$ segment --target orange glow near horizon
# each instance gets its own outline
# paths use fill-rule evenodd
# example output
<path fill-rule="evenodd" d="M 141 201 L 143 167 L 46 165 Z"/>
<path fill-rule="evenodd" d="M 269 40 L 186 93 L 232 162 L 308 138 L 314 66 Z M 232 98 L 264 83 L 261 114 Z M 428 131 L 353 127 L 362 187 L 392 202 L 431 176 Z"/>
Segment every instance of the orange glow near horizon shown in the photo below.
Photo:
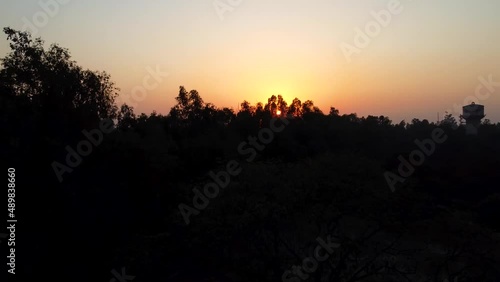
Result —
<path fill-rule="evenodd" d="M 340 47 L 342 43 L 355 45 L 356 29 L 363 29 L 373 18 L 370 14 L 387 7 L 388 0 L 358 1 L 316 1 L 312 4 L 300 0 L 266 1 L 262 0 L 246 1 L 225 14 L 222 22 L 211 4 L 186 1 L 129 1 L 110 0 L 106 1 L 76 1 L 69 6 L 61 7 L 61 11 L 38 34 L 47 44 L 56 43 L 70 50 L 74 60 L 85 69 L 107 71 L 120 90 L 119 104 L 128 101 L 137 113 L 149 114 L 153 111 L 166 115 L 174 105 L 180 86 L 199 92 L 204 101 L 220 108 L 226 107 L 238 110 L 240 104 L 245 100 L 254 105 L 258 102 L 266 103 L 272 95 L 281 95 L 289 106 L 295 97 L 304 102 L 309 99 L 326 114 L 332 106 L 344 114 L 355 113 L 359 116 L 384 115 L 397 122 L 414 118 L 435 120 L 438 112 L 442 114 L 475 93 L 480 77 L 492 76 L 495 83 L 500 80 L 500 53 L 497 49 L 500 43 L 498 14 L 500 1 L 490 0 L 476 2 L 470 1 L 457 5 L 454 0 L 432 1 L 402 1 L 405 9 L 375 36 L 348 61 Z M 23 29 L 23 21 L 9 11 L 14 7 L 23 15 L 32 15 L 39 5 L 22 1 L 4 1 L 9 8 L 0 8 L 1 19 L 14 29 Z M 479 102 L 485 105 L 486 116 L 494 122 L 500 121 L 500 95 L 490 95 L 489 99 Z M 136 87 L 143 86 L 145 80 L 150 86 L 143 100 L 131 101 L 131 93 Z M 168 77 L 157 84 L 155 79 L 147 79 L 149 69 L 170 73 Z M 0 39 L 0 58 L 10 51 L 7 41 Z M 185 21 L 186 14 L 197 21 Z M 96 15 L 89 20 L 88 14 Z"/>

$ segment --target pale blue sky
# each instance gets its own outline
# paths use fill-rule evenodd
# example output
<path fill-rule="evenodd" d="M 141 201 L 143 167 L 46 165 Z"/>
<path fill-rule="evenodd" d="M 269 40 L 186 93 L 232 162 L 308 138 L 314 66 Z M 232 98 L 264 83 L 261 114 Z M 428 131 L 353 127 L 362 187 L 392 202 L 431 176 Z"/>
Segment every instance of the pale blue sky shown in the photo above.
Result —
<path fill-rule="evenodd" d="M 86 68 L 108 71 L 121 90 L 122 95 L 130 95 L 132 88 L 142 84 L 148 66 L 154 68 L 159 65 L 162 70 L 171 74 L 155 89 L 151 90 L 145 100 L 137 104 L 137 111 L 168 113 L 181 84 L 190 89 L 197 89 L 206 101 L 235 108 L 244 98 L 251 102 L 264 101 L 273 94 L 282 94 L 289 102 L 296 96 L 303 100 L 311 99 L 326 112 L 331 105 L 340 109 L 341 113 L 356 112 L 360 115 L 387 115 L 397 122 L 415 117 L 435 120 L 437 111 L 444 112 L 474 93 L 479 76 L 493 75 L 500 82 L 500 16 L 500 0 L 467 1 L 463 0 L 401 0 L 404 11 L 392 19 L 360 54 L 353 55 L 351 64 L 347 62 L 339 46 L 342 42 L 353 44 L 356 27 L 362 28 L 373 19 L 370 12 L 385 9 L 391 0 L 273 0 L 244 0 L 220 20 L 211 0 L 127 1 L 69 0 L 68 4 L 60 5 L 59 12 L 37 33 L 48 43 L 56 42 L 70 50 L 74 60 Z M 0 26 L 22 29 L 24 17 L 31 19 L 36 12 L 43 11 L 37 1 L 3 0 L 0 4 Z M 485 105 L 488 118 L 500 122 L 500 88 L 488 99 L 480 102 Z M 0 40 L 0 57 L 9 51 L 4 35 Z"/>

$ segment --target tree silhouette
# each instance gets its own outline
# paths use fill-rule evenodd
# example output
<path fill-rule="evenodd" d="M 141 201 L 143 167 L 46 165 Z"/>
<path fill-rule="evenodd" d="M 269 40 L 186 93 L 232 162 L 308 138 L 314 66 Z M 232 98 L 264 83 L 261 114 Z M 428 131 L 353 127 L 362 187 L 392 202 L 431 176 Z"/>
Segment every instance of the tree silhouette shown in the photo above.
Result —
<path fill-rule="evenodd" d="M 451 113 L 446 112 L 446 113 L 443 119 L 439 124 L 440 126 L 451 127 L 449 128 L 454 128 L 458 127 L 458 124 L 455 118 Z"/>
<path fill-rule="evenodd" d="M 2 68 L 0 72 L 0 85 L 4 90 L 17 96 L 26 98 L 33 106 L 34 110 L 45 114 L 58 115 L 79 119 L 82 124 L 94 124 L 103 118 L 115 118 L 117 107 L 113 104 L 118 92 L 107 73 L 84 70 L 73 61 L 68 50 L 53 43 L 46 51 L 43 46 L 44 42 L 39 38 L 33 39 L 29 33 L 17 31 L 10 28 L 4 28 L 7 39 L 11 41 L 10 45 L 11 51 L 2 61 Z"/>
<path fill-rule="evenodd" d="M 306 100 L 302 105 L 302 112 L 303 114 L 316 113 L 322 113 L 320 109 L 314 105 L 314 102 L 310 100 Z"/>
<path fill-rule="evenodd" d="M 339 115 L 339 110 L 334 107 L 331 107 L 330 110 L 329 115 L 334 117 L 338 117 Z"/>
<path fill-rule="evenodd" d="M 272 95 L 268 100 L 268 101 L 264 107 L 264 110 L 268 112 L 273 116 L 277 115 L 276 114 L 277 108 L 278 110 L 277 103 L 277 97 L 274 95 Z"/>
<path fill-rule="evenodd" d="M 133 108 L 125 104 L 117 110 L 114 101 L 116 88 L 106 73 L 84 70 L 71 60 L 68 51 L 54 44 L 46 50 L 41 39 L 32 39 L 28 33 L 5 29 L 13 51 L 3 59 L 0 74 L 0 159 L 19 168 L 23 205 L 30 208 L 19 231 L 32 237 L 22 242 L 32 252 L 22 263 L 35 279 L 57 261 L 59 267 L 52 280 L 90 281 L 102 279 L 118 263 L 132 265 L 141 281 L 279 281 L 286 270 L 293 269 L 290 281 L 303 281 L 299 277 L 306 258 L 317 252 L 318 238 L 335 238 L 336 251 L 329 254 L 321 249 L 323 260 L 308 274 L 310 281 L 500 281 L 500 223 L 500 194 L 497 189 L 500 153 L 500 125 L 484 121 L 477 137 L 466 136 L 463 124 L 454 128 L 455 119 L 450 115 L 438 124 L 418 119 L 394 124 L 386 115 L 359 116 L 355 113 L 340 114 L 335 106 L 325 115 L 310 99 L 303 103 L 297 97 L 289 104 L 279 95 L 253 105 L 245 99 L 237 113 L 204 101 L 198 91 L 181 87 L 169 114 L 135 113 Z M 80 161 L 62 184 L 58 182 L 50 166 L 54 160 L 76 160 Z M 405 175 L 392 193 L 383 177 L 387 171 Z M 98 131 L 98 123 L 107 117 L 117 121 L 117 129 L 105 135 Z M 196 217 L 187 226 L 179 210 L 180 203 L 188 203 Z M 52 225 L 50 234 L 46 232 L 47 219 L 60 219 L 61 224 Z M 434 142 L 436 131 L 447 137 L 446 142 Z M 290 119 L 277 119 L 277 110 L 286 115 Z M 85 151 L 91 142 L 99 145 Z M 84 266 L 88 271 L 75 275 Z M 235 174 L 235 162 L 241 170 Z"/>
<path fill-rule="evenodd" d="M 277 111 L 280 111 L 280 113 L 285 114 L 287 113 L 288 109 L 287 103 L 280 94 L 279 96 L 278 94 L 276 106 L 277 106 Z"/>
<path fill-rule="evenodd" d="M 136 124 L 136 116 L 133 110 L 133 107 L 131 107 L 125 104 L 123 104 L 120 108 L 120 109 L 117 115 L 118 127 L 118 128 L 123 130 L 133 128 Z"/>
<path fill-rule="evenodd" d="M 179 93 L 176 98 L 177 104 L 172 108 L 170 112 L 171 116 L 172 116 L 181 120 L 187 120 L 192 121 L 201 118 L 202 111 L 205 105 L 202 99 L 199 94 L 196 90 L 192 90 L 188 92 L 184 87 L 185 86 L 180 86 Z"/>
<path fill-rule="evenodd" d="M 289 108 L 288 114 L 290 114 L 295 117 L 300 117 L 302 114 L 302 105 L 301 101 L 297 98 L 295 98 L 292 102 Z"/>

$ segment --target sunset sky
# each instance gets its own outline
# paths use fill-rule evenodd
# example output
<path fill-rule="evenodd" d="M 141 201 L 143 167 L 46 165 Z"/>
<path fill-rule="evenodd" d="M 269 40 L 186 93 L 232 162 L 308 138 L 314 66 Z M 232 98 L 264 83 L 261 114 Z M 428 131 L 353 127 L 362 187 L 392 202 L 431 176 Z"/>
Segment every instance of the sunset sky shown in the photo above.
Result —
<path fill-rule="evenodd" d="M 137 102 L 136 111 L 149 113 L 154 110 L 165 115 L 174 104 L 180 85 L 198 90 L 205 102 L 211 102 L 217 106 L 234 108 L 245 99 L 253 103 L 264 102 L 272 95 L 282 94 L 289 103 L 296 97 L 302 100 L 311 100 L 326 113 L 331 105 L 338 108 L 341 114 L 356 112 L 359 116 L 374 115 L 387 115 L 395 122 L 417 118 L 436 121 L 438 111 L 442 115 L 456 104 L 462 106 L 466 97 L 475 94 L 481 76 L 500 82 L 500 0 L 467 1 L 463 0 L 399 0 L 402 12 L 392 15 L 391 21 L 370 39 L 369 44 L 347 60 L 340 46 L 344 43 L 355 46 L 356 28 L 364 29 L 374 18 L 371 13 L 386 9 L 392 0 L 243 0 L 220 16 L 212 0 L 125 1 L 121 0 L 65 0 L 49 18 L 47 24 L 39 27 L 36 35 L 41 37 L 49 44 L 54 42 L 69 49 L 74 59 L 84 68 L 107 71 L 121 90 L 121 96 L 130 96 L 133 88 L 142 85 L 148 67 L 170 73 L 157 87 L 148 92 L 146 99 Z M 44 11 L 38 1 L 3 0 L 0 4 L 0 26 L 23 30 L 23 17 L 32 22 L 34 16 Z M 495 122 L 500 122 L 500 85 L 488 99 L 480 100 L 485 107 L 487 117 Z M 9 50 L 5 35 L 0 36 L 0 57 L 5 56 Z M 219 0 L 219 6 L 238 0 Z"/>

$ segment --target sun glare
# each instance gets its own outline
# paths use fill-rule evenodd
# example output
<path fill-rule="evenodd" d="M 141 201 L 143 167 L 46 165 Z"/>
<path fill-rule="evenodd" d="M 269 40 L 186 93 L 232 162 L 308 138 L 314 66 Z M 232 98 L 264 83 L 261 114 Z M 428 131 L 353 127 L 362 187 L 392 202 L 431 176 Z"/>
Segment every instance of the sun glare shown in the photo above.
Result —
<path fill-rule="evenodd" d="M 278 116 L 281 115 L 281 111 L 279 110 L 276 112 Z"/>

